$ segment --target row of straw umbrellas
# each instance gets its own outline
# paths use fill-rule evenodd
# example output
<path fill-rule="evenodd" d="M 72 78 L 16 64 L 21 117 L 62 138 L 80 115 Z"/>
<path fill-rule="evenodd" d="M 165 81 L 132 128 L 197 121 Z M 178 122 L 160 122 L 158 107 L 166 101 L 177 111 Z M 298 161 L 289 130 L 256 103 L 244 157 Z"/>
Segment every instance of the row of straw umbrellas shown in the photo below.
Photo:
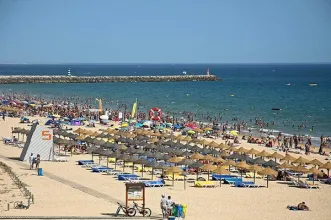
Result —
<path fill-rule="evenodd" d="M 153 169 L 162 169 L 169 173 L 175 174 L 184 172 L 176 165 L 183 165 L 187 168 L 193 168 L 197 170 L 197 176 L 200 169 L 208 172 L 208 180 L 210 172 L 220 174 L 227 174 L 230 172 L 224 166 L 233 166 L 241 170 L 249 170 L 263 175 L 274 176 L 278 173 L 272 168 L 287 169 L 302 173 L 312 173 L 314 176 L 320 174 L 319 169 L 328 169 L 328 174 L 331 167 L 331 162 L 325 164 L 315 159 L 310 161 L 302 157 L 296 158 L 289 154 L 284 156 L 276 152 L 271 154 L 265 151 L 258 151 L 253 148 L 249 150 L 242 147 L 235 147 L 226 145 L 223 143 L 209 142 L 203 139 L 193 139 L 188 136 L 162 134 L 140 129 L 133 132 L 124 132 L 109 128 L 101 132 L 87 130 L 80 128 L 73 133 L 61 130 L 55 133 L 61 138 L 54 137 L 54 143 L 58 145 L 77 145 L 77 140 L 86 142 L 89 146 L 88 153 L 92 153 L 92 157 L 96 154 L 100 157 L 104 156 L 127 162 L 131 162 L 145 166 L 149 166 Z M 172 167 L 167 167 L 155 161 L 163 161 L 171 163 Z M 313 164 L 315 167 L 308 169 L 303 166 L 305 164 Z M 142 156 L 155 160 L 151 162 L 137 156 Z M 286 161 L 282 164 L 276 163 L 276 159 Z M 274 161 L 270 160 L 267 162 L 262 158 L 274 158 Z M 22 129 L 21 133 L 29 133 L 28 130 Z M 138 148 L 132 147 L 137 145 L 143 148 Z M 13 130 L 17 133 L 20 133 L 20 130 Z M 222 166 L 214 166 L 215 163 L 219 165 L 222 164 Z M 292 164 L 298 164 L 296 167 Z M 230 155 L 230 151 L 234 153 Z"/>

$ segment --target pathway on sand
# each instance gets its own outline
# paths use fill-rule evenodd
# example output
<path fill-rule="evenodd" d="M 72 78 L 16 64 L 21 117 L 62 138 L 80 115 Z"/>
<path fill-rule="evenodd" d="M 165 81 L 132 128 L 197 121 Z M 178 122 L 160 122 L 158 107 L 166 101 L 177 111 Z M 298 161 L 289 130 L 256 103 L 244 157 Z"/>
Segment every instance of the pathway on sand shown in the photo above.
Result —
<path fill-rule="evenodd" d="M 119 203 L 123 202 L 113 197 L 95 190 L 93 189 L 71 181 L 60 177 L 56 175 L 47 172 L 43 172 L 44 176 L 61 183 L 74 188 L 88 194 L 98 198 L 104 199 L 110 202 L 116 204 L 118 201 Z M 15 161 L 11 160 L 4 156 L 0 155 L 0 158 L 5 160 L 13 162 L 20 166 L 24 168 L 29 169 L 29 165 L 24 163 L 20 161 Z"/>

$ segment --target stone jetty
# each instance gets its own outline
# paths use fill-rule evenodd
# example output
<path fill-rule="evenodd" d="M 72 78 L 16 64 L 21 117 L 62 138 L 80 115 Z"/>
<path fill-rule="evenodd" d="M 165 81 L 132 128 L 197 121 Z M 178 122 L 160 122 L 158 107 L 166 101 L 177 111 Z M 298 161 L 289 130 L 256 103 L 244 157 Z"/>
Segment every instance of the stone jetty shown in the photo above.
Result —
<path fill-rule="evenodd" d="M 0 84 L 20 84 L 43 83 L 95 83 L 118 82 L 171 82 L 194 81 L 218 81 L 222 80 L 214 75 L 175 75 L 169 76 L 171 75 L 163 76 L 62 76 L 56 75 L 52 76 L 48 75 L 49 76 L 31 75 L 12 75 L 8 76 L 2 75 L 0 78 Z"/>

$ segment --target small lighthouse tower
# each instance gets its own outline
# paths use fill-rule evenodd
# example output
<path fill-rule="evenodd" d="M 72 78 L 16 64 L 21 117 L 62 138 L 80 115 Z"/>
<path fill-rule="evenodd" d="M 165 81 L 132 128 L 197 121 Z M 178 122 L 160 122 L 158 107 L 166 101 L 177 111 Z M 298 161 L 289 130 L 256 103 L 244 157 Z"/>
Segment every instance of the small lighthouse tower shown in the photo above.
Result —
<path fill-rule="evenodd" d="M 209 67 L 206 72 L 206 75 L 209 76 L 210 74 Z"/>

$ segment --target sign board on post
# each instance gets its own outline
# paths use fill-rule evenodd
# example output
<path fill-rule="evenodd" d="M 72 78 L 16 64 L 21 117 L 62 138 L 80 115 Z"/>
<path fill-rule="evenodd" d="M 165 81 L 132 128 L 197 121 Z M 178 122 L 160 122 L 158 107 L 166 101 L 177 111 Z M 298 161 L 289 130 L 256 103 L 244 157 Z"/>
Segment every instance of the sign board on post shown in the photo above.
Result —
<path fill-rule="evenodd" d="M 143 183 L 126 183 L 126 209 L 128 209 L 128 202 L 131 201 L 142 201 L 142 206 L 144 210 L 145 206 L 145 184 Z M 126 210 L 126 216 L 128 216 L 128 210 Z"/>

